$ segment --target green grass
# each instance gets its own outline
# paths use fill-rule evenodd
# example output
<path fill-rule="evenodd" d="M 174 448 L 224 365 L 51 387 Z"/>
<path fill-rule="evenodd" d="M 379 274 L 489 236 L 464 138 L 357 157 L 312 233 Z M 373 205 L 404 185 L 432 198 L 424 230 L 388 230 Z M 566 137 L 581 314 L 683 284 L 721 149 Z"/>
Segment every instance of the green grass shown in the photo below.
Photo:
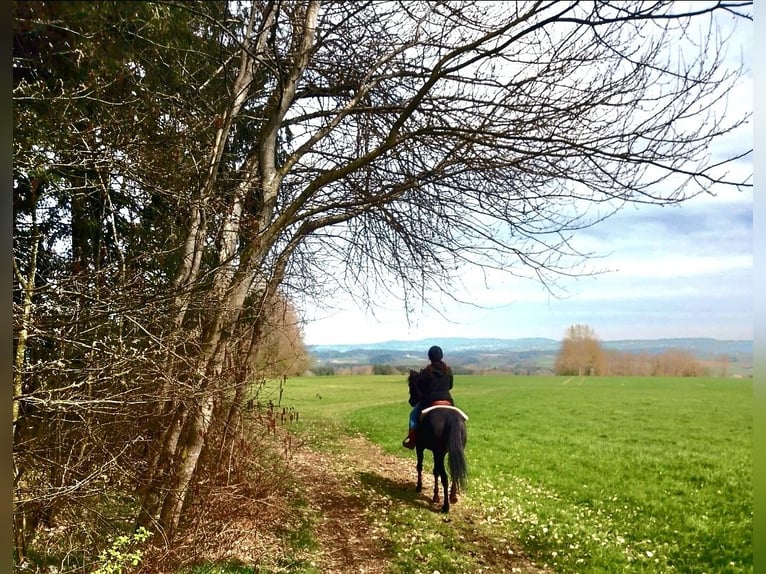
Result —
<path fill-rule="evenodd" d="M 752 381 L 715 378 L 602 378 L 461 376 L 456 379 L 455 400 L 469 415 L 467 456 L 471 473 L 467 503 L 476 509 L 478 525 L 492 540 L 518 541 L 527 552 L 559 573 L 647 572 L 744 573 L 753 572 L 752 543 Z M 316 444 L 338 444 L 330 438 L 342 431 L 360 432 L 392 453 L 415 457 L 399 447 L 407 425 L 406 383 L 403 376 L 297 378 L 288 381 L 282 402 L 300 411 L 300 429 Z M 404 532 L 428 532 L 419 521 L 435 519 L 410 506 L 387 515 L 399 572 L 433 568 L 445 573 L 470 571 L 465 549 L 448 524 L 439 526 L 431 549 L 424 538 L 416 545 L 396 538 Z M 429 554 L 426 564 L 415 550 Z"/>

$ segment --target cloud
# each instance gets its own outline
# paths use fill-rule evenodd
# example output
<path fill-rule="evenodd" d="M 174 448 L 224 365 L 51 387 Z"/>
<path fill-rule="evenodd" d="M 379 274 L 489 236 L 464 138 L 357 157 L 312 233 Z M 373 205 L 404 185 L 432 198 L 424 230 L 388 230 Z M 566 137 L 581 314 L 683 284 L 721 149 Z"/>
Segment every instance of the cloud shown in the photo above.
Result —
<path fill-rule="evenodd" d="M 724 339 L 751 339 L 753 330 L 753 248 L 752 203 L 735 198 L 717 202 L 694 202 L 670 209 L 649 206 L 627 210 L 576 236 L 576 245 L 607 255 L 592 264 L 612 270 L 604 274 L 560 280 L 559 298 L 553 296 L 537 281 L 509 276 L 496 271 L 465 273 L 462 288 L 454 295 L 475 305 L 459 305 L 445 297 L 431 299 L 445 316 L 424 309 L 413 316 L 411 325 L 398 301 L 386 301 L 376 319 L 347 305 L 345 310 L 306 326 L 306 339 L 309 344 L 328 342 L 344 343 L 445 336 L 498 337 L 562 337 L 569 324 L 580 323 L 591 325 L 602 339 L 706 336 Z"/>

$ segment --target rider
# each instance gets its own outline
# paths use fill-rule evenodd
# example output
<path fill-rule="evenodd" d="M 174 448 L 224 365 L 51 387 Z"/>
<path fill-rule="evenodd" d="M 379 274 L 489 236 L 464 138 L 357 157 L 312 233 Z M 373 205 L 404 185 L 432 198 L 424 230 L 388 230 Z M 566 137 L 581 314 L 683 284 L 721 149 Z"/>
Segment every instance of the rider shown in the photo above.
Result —
<path fill-rule="evenodd" d="M 453 387 L 453 372 L 443 361 L 443 350 L 438 346 L 434 345 L 428 349 L 428 357 L 431 363 L 419 372 L 420 381 L 420 387 L 422 394 L 421 400 L 413 406 L 409 419 L 409 430 L 408 435 L 402 443 L 403 447 L 410 449 L 415 448 L 416 427 L 422 410 L 436 401 L 445 401 L 454 406 L 454 401 L 450 392 Z"/>

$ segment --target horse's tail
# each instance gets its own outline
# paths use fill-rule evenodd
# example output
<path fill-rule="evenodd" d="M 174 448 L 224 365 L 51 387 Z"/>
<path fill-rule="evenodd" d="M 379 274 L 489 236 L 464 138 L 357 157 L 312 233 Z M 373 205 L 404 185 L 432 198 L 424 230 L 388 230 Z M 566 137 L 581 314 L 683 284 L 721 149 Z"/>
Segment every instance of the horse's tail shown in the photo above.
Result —
<path fill-rule="evenodd" d="M 450 474 L 452 481 L 457 487 L 458 491 L 463 491 L 467 488 L 468 470 L 468 466 L 464 451 L 464 448 L 467 441 L 467 436 L 465 423 L 461 416 L 453 412 L 448 421 L 446 426 L 447 438 L 447 444 Z"/>

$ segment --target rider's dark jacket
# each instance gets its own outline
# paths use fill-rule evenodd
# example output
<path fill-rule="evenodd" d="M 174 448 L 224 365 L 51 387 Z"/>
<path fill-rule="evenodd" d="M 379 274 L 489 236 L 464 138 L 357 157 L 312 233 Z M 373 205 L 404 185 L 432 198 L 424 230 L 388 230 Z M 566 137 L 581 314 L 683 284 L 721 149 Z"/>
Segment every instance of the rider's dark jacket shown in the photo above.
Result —
<path fill-rule="evenodd" d="M 442 361 L 435 361 L 420 371 L 417 384 L 422 394 L 420 404 L 426 407 L 436 401 L 443 400 L 447 400 L 453 405 L 455 404 L 450 392 L 453 387 L 453 374 L 450 368 Z"/>

